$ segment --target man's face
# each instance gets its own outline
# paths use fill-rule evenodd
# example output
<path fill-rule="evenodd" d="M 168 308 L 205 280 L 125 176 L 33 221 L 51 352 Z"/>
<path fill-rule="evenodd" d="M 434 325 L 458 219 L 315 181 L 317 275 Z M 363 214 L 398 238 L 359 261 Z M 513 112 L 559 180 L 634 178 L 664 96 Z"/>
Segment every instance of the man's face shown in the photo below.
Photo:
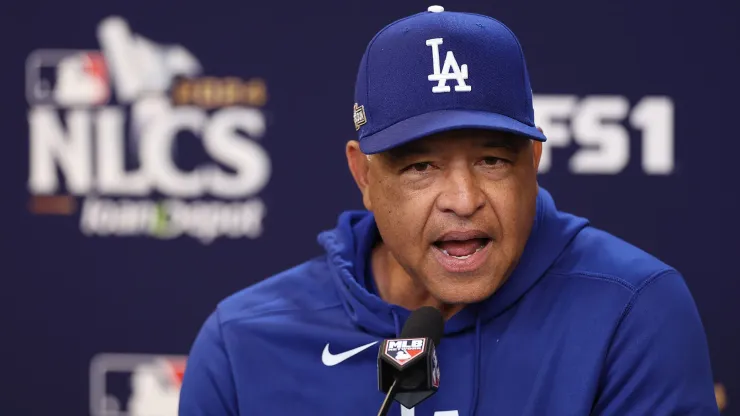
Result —
<path fill-rule="evenodd" d="M 535 217 L 537 188 L 536 176 L 541 148 L 541 143 L 503 133 L 474 130 L 463 130 L 435 135 L 366 159 L 363 195 L 366 207 L 374 213 L 381 236 L 395 259 L 414 280 L 423 285 L 434 298 L 446 304 L 466 304 L 480 301 L 490 296 L 505 280 L 515 267 L 527 241 Z"/>

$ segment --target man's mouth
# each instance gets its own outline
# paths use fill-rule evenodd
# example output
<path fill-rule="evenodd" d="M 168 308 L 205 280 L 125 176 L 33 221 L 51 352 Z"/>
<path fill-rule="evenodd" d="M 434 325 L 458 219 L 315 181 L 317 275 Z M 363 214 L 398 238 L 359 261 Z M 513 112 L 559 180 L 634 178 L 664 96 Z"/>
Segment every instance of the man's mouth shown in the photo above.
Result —
<path fill-rule="evenodd" d="M 468 258 L 485 248 L 490 243 L 491 239 L 489 238 L 471 238 L 473 239 L 461 240 L 448 240 L 435 242 L 434 245 L 443 253 L 448 256 L 463 260 Z"/>
<path fill-rule="evenodd" d="M 456 231 L 445 233 L 433 243 L 433 248 L 434 256 L 439 264 L 450 273 L 463 273 L 472 272 L 478 269 L 485 262 L 489 255 L 493 239 L 489 234 L 481 231 L 471 230 L 473 231 Z"/>

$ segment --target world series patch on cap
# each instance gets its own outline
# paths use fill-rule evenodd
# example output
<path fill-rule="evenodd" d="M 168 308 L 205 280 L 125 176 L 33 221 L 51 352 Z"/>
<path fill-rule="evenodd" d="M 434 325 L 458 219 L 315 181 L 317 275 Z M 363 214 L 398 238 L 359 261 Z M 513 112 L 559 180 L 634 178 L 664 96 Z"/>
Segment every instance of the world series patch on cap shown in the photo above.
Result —
<path fill-rule="evenodd" d="M 518 40 L 511 30 L 499 21 L 483 15 L 445 11 L 441 6 L 432 6 L 426 11 L 394 22 L 382 29 L 370 42 L 361 61 L 355 89 L 354 124 L 359 133 L 360 148 L 365 154 L 379 153 L 428 135 L 461 128 L 475 128 L 509 132 L 536 140 L 545 141 L 545 136 L 535 127 L 531 87 L 523 51 Z"/>

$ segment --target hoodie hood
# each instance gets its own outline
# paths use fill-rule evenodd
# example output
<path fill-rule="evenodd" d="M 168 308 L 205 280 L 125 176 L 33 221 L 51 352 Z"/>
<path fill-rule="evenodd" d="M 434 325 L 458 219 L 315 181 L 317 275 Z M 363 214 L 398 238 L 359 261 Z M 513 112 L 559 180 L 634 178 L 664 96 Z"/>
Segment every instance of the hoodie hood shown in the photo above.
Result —
<path fill-rule="evenodd" d="M 320 233 L 317 239 L 326 251 L 333 279 L 346 311 L 353 323 L 367 331 L 382 337 L 394 337 L 400 334 L 401 322 L 405 322 L 412 312 L 400 306 L 389 304 L 367 289 L 370 283 L 358 278 L 356 271 L 366 268 L 372 240 L 378 239 L 373 213 L 366 211 L 346 211 L 340 215 L 336 228 Z M 588 220 L 558 211 L 550 194 L 544 188 L 539 188 L 536 205 L 536 217 L 524 251 L 516 269 L 502 286 L 489 298 L 477 304 L 469 305 L 445 322 L 445 335 L 473 329 L 479 330 L 480 325 L 494 318 L 514 304 L 531 288 L 538 282 L 578 232 L 588 225 Z"/>

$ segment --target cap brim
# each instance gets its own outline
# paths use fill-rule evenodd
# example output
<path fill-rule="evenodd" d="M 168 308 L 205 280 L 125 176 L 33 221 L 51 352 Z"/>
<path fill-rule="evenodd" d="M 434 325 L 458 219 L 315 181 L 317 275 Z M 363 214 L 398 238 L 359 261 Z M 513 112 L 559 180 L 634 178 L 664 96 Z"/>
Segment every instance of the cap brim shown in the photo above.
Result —
<path fill-rule="evenodd" d="M 360 148 L 364 154 L 379 153 L 427 136 L 438 133 L 453 130 L 469 128 L 508 132 L 535 140 L 545 142 L 546 138 L 537 128 L 499 114 L 469 110 L 441 110 L 415 116 L 397 123 L 371 135 L 365 137 L 360 140 Z"/>

